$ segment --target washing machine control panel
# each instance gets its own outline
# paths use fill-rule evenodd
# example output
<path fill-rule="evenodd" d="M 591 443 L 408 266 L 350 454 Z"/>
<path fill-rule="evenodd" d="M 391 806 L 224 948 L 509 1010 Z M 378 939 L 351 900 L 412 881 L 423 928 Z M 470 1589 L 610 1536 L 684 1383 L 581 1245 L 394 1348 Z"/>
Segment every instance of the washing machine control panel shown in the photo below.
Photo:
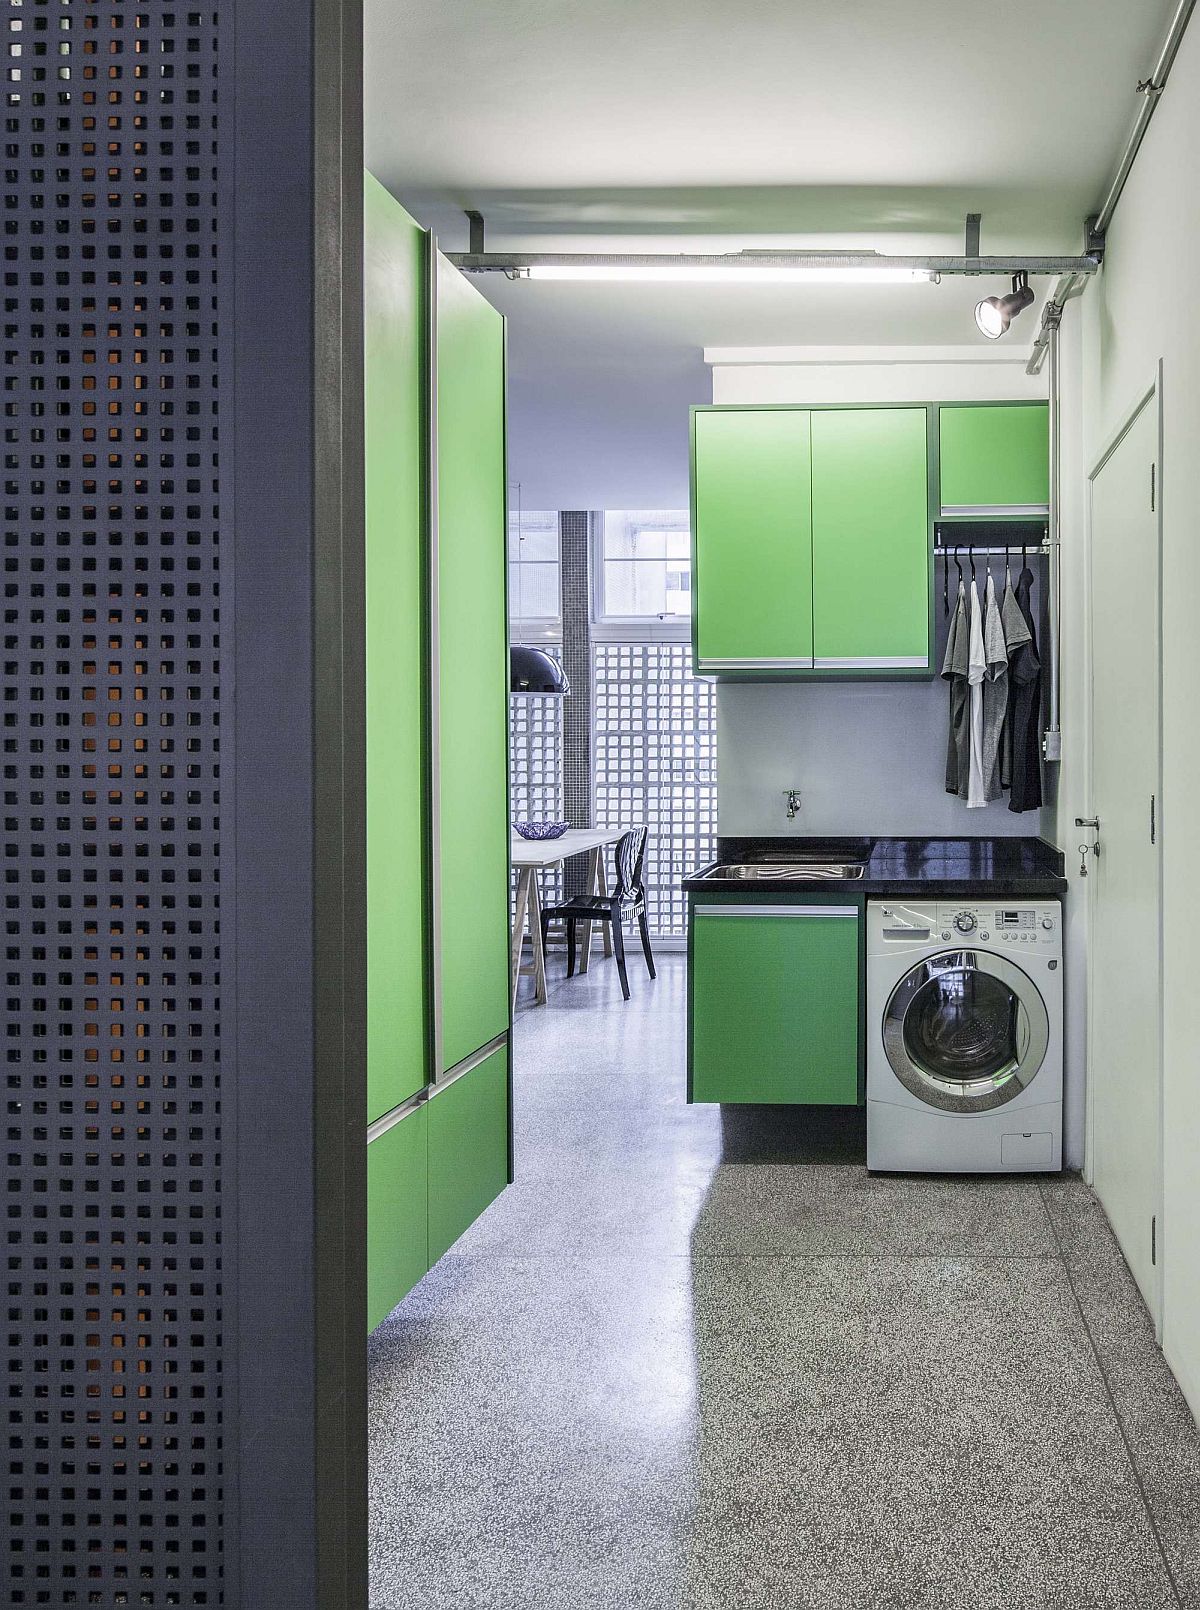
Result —
<path fill-rule="evenodd" d="M 1043 905 L 1036 907 L 1014 903 L 1005 907 L 954 905 L 938 906 L 938 928 L 943 941 L 970 938 L 1005 949 L 1035 946 L 1054 946 L 1059 942 L 1060 914 L 1058 909 Z"/>

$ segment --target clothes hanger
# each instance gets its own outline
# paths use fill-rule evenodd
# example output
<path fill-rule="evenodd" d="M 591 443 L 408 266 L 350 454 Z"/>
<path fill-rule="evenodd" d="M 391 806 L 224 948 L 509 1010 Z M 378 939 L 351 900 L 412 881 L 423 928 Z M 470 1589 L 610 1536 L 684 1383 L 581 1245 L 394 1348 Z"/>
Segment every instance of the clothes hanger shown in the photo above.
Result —
<path fill-rule="evenodd" d="M 1005 548 L 1005 587 L 1006 591 L 1011 591 L 1011 561 L 1010 550 L 1006 541 Z"/>
<path fill-rule="evenodd" d="M 969 550 L 969 564 L 972 584 L 977 586 L 977 577 L 975 556 L 973 548 Z"/>
<path fill-rule="evenodd" d="M 949 580 L 948 573 L 949 559 L 948 550 L 944 548 L 942 553 L 943 561 L 943 614 L 948 617 L 950 608 L 949 603 Z"/>

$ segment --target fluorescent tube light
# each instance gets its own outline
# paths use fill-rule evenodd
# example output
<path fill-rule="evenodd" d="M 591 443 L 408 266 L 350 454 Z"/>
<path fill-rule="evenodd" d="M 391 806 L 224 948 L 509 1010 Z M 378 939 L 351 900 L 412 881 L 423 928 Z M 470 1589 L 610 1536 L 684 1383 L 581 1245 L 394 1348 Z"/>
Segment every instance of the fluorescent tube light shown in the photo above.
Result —
<path fill-rule="evenodd" d="M 615 282 L 702 283 L 892 284 L 929 282 L 936 277 L 931 271 L 887 266 L 837 267 L 767 264 L 706 264 L 666 263 L 659 265 L 608 263 L 604 264 L 550 264 L 533 264 L 517 271 L 517 277 L 542 280 Z"/>

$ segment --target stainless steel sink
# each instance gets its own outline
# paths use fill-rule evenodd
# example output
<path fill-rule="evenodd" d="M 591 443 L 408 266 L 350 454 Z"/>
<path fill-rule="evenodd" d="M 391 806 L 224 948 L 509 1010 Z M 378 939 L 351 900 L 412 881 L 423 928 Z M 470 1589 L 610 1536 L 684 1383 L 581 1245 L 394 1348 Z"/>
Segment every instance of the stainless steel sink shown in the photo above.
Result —
<path fill-rule="evenodd" d="M 866 868 L 864 862 L 830 861 L 797 861 L 735 863 L 719 865 L 706 874 L 706 879 L 717 881 L 794 880 L 855 880 L 863 878 Z"/>

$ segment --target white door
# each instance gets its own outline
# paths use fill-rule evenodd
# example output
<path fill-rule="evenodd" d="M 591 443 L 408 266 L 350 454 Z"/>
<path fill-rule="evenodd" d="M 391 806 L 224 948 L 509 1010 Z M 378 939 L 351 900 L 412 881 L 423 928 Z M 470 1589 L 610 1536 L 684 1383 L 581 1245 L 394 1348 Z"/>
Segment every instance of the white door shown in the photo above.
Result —
<path fill-rule="evenodd" d="M 1161 1048 L 1160 725 L 1161 681 L 1158 489 L 1159 391 L 1145 401 L 1091 480 L 1092 814 L 1099 819 L 1099 856 L 1089 856 L 1091 902 L 1089 1084 L 1092 1181 L 1157 1326 L 1161 1317 L 1155 1243 L 1161 1236 Z"/>

